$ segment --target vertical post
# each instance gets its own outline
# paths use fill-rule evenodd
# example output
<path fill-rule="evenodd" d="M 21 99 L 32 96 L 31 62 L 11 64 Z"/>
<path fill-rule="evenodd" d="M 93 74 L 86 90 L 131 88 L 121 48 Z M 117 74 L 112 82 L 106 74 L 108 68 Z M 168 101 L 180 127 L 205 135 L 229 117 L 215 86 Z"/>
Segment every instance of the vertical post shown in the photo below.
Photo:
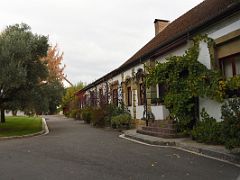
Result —
<path fill-rule="evenodd" d="M 1 123 L 5 123 L 5 112 L 3 108 L 2 107 L 0 113 L 1 111 Z"/>

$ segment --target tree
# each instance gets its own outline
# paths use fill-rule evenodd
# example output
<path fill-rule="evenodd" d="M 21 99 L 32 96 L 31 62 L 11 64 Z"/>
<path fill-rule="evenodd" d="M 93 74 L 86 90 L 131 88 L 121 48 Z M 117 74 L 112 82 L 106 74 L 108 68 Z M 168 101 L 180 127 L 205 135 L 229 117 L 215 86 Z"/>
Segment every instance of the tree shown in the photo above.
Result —
<path fill-rule="evenodd" d="M 47 63 L 48 70 L 49 72 L 48 81 L 53 81 L 58 80 L 56 81 L 62 82 L 62 81 L 65 77 L 64 72 L 63 72 L 66 66 L 64 64 L 62 67 L 63 56 L 63 52 L 61 53 L 59 52 L 58 47 L 56 44 L 54 47 L 49 47 L 48 51 L 47 56 L 42 59 L 45 63 Z"/>
<path fill-rule="evenodd" d="M 66 88 L 65 91 L 64 95 L 62 99 L 62 103 L 61 104 L 62 108 L 67 107 L 68 107 L 71 102 L 73 102 L 73 104 L 75 104 L 74 101 L 76 100 L 75 93 L 82 89 L 85 86 L 83 82 L 79 82 L 79 83 L 71 87 Z"/>
<path fill-rule="evenodd" d="M 47 70 L 47 66 L 41 60 L 41 58 L 47 55 L 48 46 L 48 39 L 46 36 L 34 34 L 31 32 L 31 28 L 25 24 L 14 24 L 16 25 L 9 26 L 1 33 L 0 38 L 0 100 L 1 118 L 1 122 L 5 122 L 4 109 L 14 109 L 18 107 L 23 107 L 31 98 L 32 91 L 38 86 L 40 82 L 46 80 L 48 74 Z"/>
<path fill-rule="evenodd" d="M 57 110 L 57 106 L 59 106 L 64 92 L 63 82 L 62 82 L 65 78 L 64 70 L 66 66 L 64 65 L 62 66 L 63 57 L 63 53 L 60 53 L 57 46 L 56 44 L 54 47 L 49 47 L 48 52 L 46 57 L 42 58 L 42 61 L 47 64 L 48 73 L 48 77 L 45 83 L 42 83 L 41 87 L 41 91 L 40 94 L 44 94 L 45 100 L 44 102 L 40 107 L 38 103 L 36 105 L 37 110 L 35 111 L 39 114 L 42 113 L 55 114 Z"/>

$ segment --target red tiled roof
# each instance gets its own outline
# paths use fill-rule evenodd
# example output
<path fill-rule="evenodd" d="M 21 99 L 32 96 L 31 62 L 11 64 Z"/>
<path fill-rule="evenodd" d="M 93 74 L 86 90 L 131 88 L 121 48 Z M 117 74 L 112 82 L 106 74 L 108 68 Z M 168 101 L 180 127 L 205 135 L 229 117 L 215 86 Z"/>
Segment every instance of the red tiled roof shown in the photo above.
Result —
<path fill-rule="evenodd" d="M 226 12 L 232 12 L 232 8 L 239 10 L 240 8 L 240 0 L 206 0 L 201 3 L 190 10 L 175 20 L 171 23 L 161 32 L 157 35 L 151 40 L 142 48 L 123 64 L 118 68 L 110 72 L 84 88 L 80 91 L 84 91 L 92 87 L 121 72 L 125 68 L 133 64 L 137 63 L 140 59 L 145 58 L 149 58 L 151 54 L 162 47 L 164 47 L 171 43 L 173 43 L 179 38 L 190 33 L 192 33 L 201 27 L 205 25 L 219 17 Z"/>
<path fill-rule="evenodd" d="M 195 28 L 207 22 L 211 19 L 217 16 L 226 10 L 231 7 L 231 5 L 235 3 L 239 5 L 239 1 L 237 0 L 206 0 L 201 3 L 169 24 L 164 30 L 157 35 L 151 40 L 142 48 L 123 64 L 120 68 L 125 66 L 151 53 L 166 43 L 171 40 L 175 40 L 178 37 L 185 33 L 185 34 Z"/>

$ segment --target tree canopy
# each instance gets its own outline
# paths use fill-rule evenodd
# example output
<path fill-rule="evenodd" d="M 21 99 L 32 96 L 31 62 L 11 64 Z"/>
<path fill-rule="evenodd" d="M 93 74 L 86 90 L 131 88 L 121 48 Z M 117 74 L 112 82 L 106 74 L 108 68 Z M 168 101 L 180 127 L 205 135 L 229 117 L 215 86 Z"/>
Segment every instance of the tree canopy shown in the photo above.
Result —
<path fill-rule="evenodd" d="M 64 96 L 62 98 L 62 103 L 61 105 L 63 108 L 69 106 L 72 101 L 75 105 L 74 101 L 76 100 L 75 95 L 75 93 L 82 89 L 85 86 L 83 82 L 80 82 L 75 85 L 71 87 L 66 88 L 65 91 Z"/>
<path fill-rule="evenodd" d="M 16 25 L 7 26 L 6 29 L 1 32 L 0 37 L 0 98 L 1 122 L 5 122 L 4 113 L 4 109 L 12 110 L 16 110 L 18 109 L 31 112 L 56 112 L 56 107 L 60 102 L 63 92 L 63 86 L 61 81 L 62 79 L 64 67 L 59 66 L 63 58 L 63 54 L 56 53 L 56 45 L 54 48 L 50 48 L 48 41 L 48 37 L 43 35 L 33 34 L 30 27 L 26 24 L 14 24 Z M 59 73 L 54 73 L 53 69 L 60 69 Z"/>
<path fill-rule="evenodd" d="M 57 81 L 55 80 L 62 82 L 62 81 L 64 78 L 65 77 L 64 70 L 66 66 L 64 65 L 62 65 L 63 57 L 63 52 L 61 53 L 59 52 L 58 47 L 56 44 L 55 46 L 49 47 L 47 54 L 42 60 L 43 60 L 43 62 L 47 63 L 47 65 L 49 73 L 48 77 L 48 81 Z"/>

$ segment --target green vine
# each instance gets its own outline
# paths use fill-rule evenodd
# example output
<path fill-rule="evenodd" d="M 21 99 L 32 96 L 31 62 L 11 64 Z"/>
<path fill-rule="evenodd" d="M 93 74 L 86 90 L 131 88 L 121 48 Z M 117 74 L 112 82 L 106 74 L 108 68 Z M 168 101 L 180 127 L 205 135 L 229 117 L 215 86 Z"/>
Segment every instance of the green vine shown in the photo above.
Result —
<path fill-rule="evenodd" d="M 148 87 L 160 83 L 165 84 L 167 88 L 167 92 L 164 97 L 164 105 L 168 108 L 170 112 L 170 116 L 176 120 L 178 127 L 178 131 L 183 132 L 183 131 L 192 129 L 198 119 L 198 112 L 196 104 L 198 103 L 198 97 L 207 97 L 221 102 L 225 98 L 226 84 L 220 72 L 215 68 L 209 69 L 198 61 L 199 52 L 200 50 L 199 46 L 200 42 L 204 42 L 208 44 L 208 49 L 213 48 L 214 44 L 213 40 L 207 37 L 207 35 L 200 35 L 193 38 L 193 46 L 186 51 L 184 55 L 180 56 L 173 56 L 165 59 L 168 61 L 165 63 L 159 63 L 153 68 L 147 68 L 148 72 L 146 79 L 146 83 Z M 214 55 L 210 50 L 211 66 L 215 67 Z"/>

